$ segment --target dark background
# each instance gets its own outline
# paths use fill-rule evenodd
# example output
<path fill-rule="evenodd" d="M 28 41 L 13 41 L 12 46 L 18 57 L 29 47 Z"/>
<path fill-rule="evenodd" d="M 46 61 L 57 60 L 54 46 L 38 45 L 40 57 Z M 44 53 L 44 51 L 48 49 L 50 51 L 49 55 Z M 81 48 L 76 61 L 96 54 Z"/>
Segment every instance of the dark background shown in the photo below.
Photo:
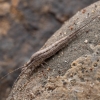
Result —
<path fill-rule="evenodd" d="M 0 76 L 1 78 L 6 74 L 21 66 L 30 59 L 30 56 L 35 52 L 41 48 L 46 41 L 56 30 L 60 28 L 62 24 L 72 16 L 78 11 L 94 2 L 99 1 L 97 0 L 0 0 Z M 14 81 L 19 74 L 20 73 L 20 69 L 19 71 L 16 71 L 11 74 L 10 73 L 7 77 L 2 80 L 0 80 L 0 100 L 5 100 L 5 99 L 8 95 L 10 91 Z"/>

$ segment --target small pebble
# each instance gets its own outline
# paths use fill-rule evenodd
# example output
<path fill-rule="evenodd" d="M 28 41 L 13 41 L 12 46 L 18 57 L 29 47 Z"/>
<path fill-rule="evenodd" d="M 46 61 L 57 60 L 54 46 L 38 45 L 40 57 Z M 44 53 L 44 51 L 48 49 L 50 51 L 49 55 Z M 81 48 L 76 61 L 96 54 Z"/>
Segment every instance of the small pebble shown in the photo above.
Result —
<path fill-rule="evenodd" d="M 84 43 L 88 43 L 88 40 L 85 40 Z"/>

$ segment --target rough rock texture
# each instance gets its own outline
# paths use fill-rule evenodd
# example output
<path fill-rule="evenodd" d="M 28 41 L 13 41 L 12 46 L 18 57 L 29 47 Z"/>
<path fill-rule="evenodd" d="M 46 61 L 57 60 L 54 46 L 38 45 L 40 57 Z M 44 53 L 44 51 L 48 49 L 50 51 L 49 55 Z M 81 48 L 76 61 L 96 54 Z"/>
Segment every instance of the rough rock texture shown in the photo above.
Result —
<path fill-rule="evenodd" d="M 75 60 L 71 63 L 71 68 L 67 71 L 66 72 L 63 76 L 49 77 L 48 77 L 45 85 L 44 86 L 38 85 L 32 88 L 27 94 L 27 95 L 31 95 L 31 98 L 35 100 L 67 100 L 96 100 L 100 100 L 100 45 L 98 45 L 95 47 L 90 49 L 94 49 L 93 54 L 87 55 L 82 56 Z M 37 94 L 38 93 L 40 94 Z"/>
<path fill-rule="evenodd" d="M 7 100 L 67 100 L 95 100 L 100 100 L 100 74 L 99 76 L 100 68 L 100 61 L 99 63 L 100 57 L 100 53 L 99 55 L 100 50 L 100 46 L 98 45 L 100 42 L 100 29 L 99 31 L 100 25 L 100 16 L 98 16 L 98 17 L 85 27 L 81 30 L 79 31 L 77 36 L 75 40 L 74 40 L 67 46 L 54 56 L 49 59 L 46 60 L 45 63 L 37 68 L 30 79 L 27 79 L 25 75 L 23 74 L 17 82 L 15 83 L 13 88 Z M 59 39 L 65 36 L 70 34 L 81 27 L 86 23 L 91 20 L 94 15 L 100 14 L 100 1 L 98 1 L 98 2 L 86 8 L 79 12 L 62 26 L 46 43 L 43 47 L 42 49 L 53 43 Z M 93 44 L 94 45 L 96 46 L 94 48 Z M 84 56 L 82 55 L 87 55 L 88 56 Z"/>

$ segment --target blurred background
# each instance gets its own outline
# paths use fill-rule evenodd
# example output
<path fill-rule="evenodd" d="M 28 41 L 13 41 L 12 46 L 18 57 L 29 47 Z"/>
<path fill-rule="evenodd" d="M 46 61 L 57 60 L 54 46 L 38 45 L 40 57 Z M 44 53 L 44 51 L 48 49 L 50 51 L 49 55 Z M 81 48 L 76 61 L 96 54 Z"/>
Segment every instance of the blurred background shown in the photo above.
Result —
<path fill-rule="evenodd" d="M 97 0 L 0 0 L 0 78 L 1 78 L 6 74 L 12 71 L 17 68 L 22 66 L 25 62 L 29 60 L 31 55 L 41 48 L 46 41 L 55 31 L 61 27 L 61 25 L 78 11 L 94 2 L 99 1 Z M 0 100 L 5 100 L 5 99 L 8 95 L 10 92 L 13 83 L 19 74 L 20 72 L 20 70 L 18 70 L 9 75 L 5 78 L 2 80 L 0 80 Z"/>

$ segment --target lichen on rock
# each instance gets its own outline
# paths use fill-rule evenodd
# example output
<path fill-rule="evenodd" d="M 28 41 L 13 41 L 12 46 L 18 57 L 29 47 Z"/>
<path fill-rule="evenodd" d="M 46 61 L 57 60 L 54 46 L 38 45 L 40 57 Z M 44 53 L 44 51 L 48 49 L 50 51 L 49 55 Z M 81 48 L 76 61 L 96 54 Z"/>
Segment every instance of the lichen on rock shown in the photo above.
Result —
<path fill-rule="evenodd" d="M 52 90 L 52 95 L 53 93 L 52 99 L 54 98 L 53 96 L 56 95 L 59 100 L 64 100 L 64 97 L 67 100 L 88 100 L 86 99 L 93 100 L 100 100 L 100 55 L 98 55 L 100 51 L 99 52 L 100 46 L 100 45 L 96 45 L 98 46 L 94 47 L 94 53 L 92 54 L 87 55 L 80 57 L 71 63 L 71 68 L 66 72 L 64 76 L 60 76 L 54 79 L 51 78 L 46 85 L 46 89 L 48 90 Z M 63 94 L 63 99 L 61 99 L 61 97 Z M 57 100 L 56 98 L 55 100 Z M 55 81 L 52 81 L 53 80 Z"/>

